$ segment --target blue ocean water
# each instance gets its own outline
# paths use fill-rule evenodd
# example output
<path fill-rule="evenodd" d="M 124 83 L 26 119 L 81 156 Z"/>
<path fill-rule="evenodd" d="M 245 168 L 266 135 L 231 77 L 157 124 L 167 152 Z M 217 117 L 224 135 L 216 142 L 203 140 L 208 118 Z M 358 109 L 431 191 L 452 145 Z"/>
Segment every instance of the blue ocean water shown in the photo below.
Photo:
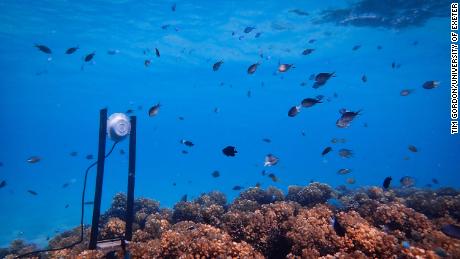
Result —
<path fill-rule="evenodd" d="M 332 8 L 347 8 L 351 1 L 204 1 L 200 3 L 176 2 L 176 11 L 171 10 L 172 2 L 122 0 L 102 1 L 24 1 L 2 0 L 0 4 L 0 98 L 1 118 L 0 179 L 8 184 L 0 190 L 0 246 L 4 246 L 17 237 L 44 245 L 47 237 L 79 224 L 80 196 L 84 171 L 94 160 L 84 158 L 89 154 L 97 155 L 99 109 L 107 107 L 111 113 L 132 109 L 138 117 L 136 197 L 156 198 L 164 207 L 171 207 L 186 193 L 190 199 L 204 192 L 219 190 L 233 198 L 239 193 L 231 189 L 236 185 L 250 187 L 259 182 L 264 187 L 272 185 L 287 191 L 288 185 L 305 185 L 314 180 L 336 186 L 346 184 L 351 188 L 382 184 L 384 177 L 393 176 L 393 185 L 398 185 L 402 175 L 414 177 L 419 188 L 432 183 L 431 178 L 439 179 L 439 186 L 459 187 L 459 137 L 450 135 L 450 54 L 449 1 L 445 3 L 445 16 L 430 18 L 420 25 L 403 27 L 341 26 L 334 22 L 319 22 L 322 11 Z M 106 162 L 102 210 L 109 207 L 114 193 L 126 191 L 128 156 L 120 154 L 120 149 L 129 150 L 126 141 L 119 144 Z M 296 117 L 287 117 L 288 110 L 305 98 L 324 94 L 324 103 L 303 110 Z M 346 130 L 335 126 L 341 108 L 362 112 Z M 336 76 L 319 89 L 313 89 L 309 75 L 334 71 Z M 279 157 L 279 164 L 264 169 L 264 156 L 270 153 Z M 221 150 L 230 144 L 238 150 L 236 157 L 225 157 Z M 430 90 L 422 89 L 422 83 L 430 80 L 440 81 L 440 87 Z M 88 184 L 87 200 L 92 200 L 95 174 L 93 169 Z M 295 68 L 283 73 L 276 73 L 279 63 L 295 64 Z M 345 159 L 337 154 L 342 147 L 353 150 L 353 158 Z M 159 115 L 148 117 L 148 108 L 161 102 Z M 34 44 L 43 44 L 52 49 L 51 55 L 38 51 Z M 254 74 L 248 75 L 247 68 L 258 61 L 260 66 Z M 277 183 L 261 173 L 263 169 L 281 179 Z M 25 162 L 30 156 L 40 156 L 42 161 L 32 164 Z M 212 65 L 219 60 L 225 61 L 218 71 L 213 72 Z M 416 89 L 410 96 L 399 96 L 402 89 Z M 84 55 L 96 52 L 93 61 L 84 63 Z M 336 174 L 340 168 L 353 169 L 349 175 Z M 346 138 L 346 143 L 331 144 L 332 138 Z M 192 141 L 195 145 L 189 148 L 179 142 L 183 139 Z M 320 153 L 329 145 L 334 151 L 323 157 Z M 76 46 L 80 48 L 71 55 L 64 54 L 67 49 Z M 305 48 L 315 49 L 311 55 L 301 55 Z M 88 205 L 85 222 L 90 223 L 91 209 Z M 415 145 L 419 151 L 415 153 L 408 151 L 408 145 Z M 299 15 L 294 9 L 305 10 L 309 15 Z M 345 182 L 351 176 L 357 183 L 350 185 Z M 220 171 L 220 178 L 211 177 L 214 170 Z M 243 31 L 248 26 L 256 28 L 248 34 Z M 155 57 L 154 48 L 160 49 L 161 57 Z M 392 68 L 392 62 L 400 63 L 400 68 Z M 152 60 L 150 66 L 143 65 L 146 59 Z M 114 56 L 106 53 L 110 50 L 117 50 Z M 69 156 L 73 151 L 78 151 L 77 157 Z M 26 191 L 34 190 L 38 195 L 34 196 Z M 369 81 L 360 80 L 365 73 Z"/>

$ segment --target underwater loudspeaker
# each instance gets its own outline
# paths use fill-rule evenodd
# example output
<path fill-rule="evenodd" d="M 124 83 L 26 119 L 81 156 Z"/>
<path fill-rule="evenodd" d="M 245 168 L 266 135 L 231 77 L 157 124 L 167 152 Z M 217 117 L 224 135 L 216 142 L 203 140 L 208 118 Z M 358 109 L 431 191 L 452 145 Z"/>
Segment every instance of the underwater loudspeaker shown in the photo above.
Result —
<path fill-rule="evenodd" d="M 108 137 L 114 141 L 118 142 L 122 140 L 127 137 L 130 132 L 131 129 L 131 125 L 130 120 L 125 114 L 121 113 L 114 113 L 108 118 L 107 123 L 107 131 Z"/>

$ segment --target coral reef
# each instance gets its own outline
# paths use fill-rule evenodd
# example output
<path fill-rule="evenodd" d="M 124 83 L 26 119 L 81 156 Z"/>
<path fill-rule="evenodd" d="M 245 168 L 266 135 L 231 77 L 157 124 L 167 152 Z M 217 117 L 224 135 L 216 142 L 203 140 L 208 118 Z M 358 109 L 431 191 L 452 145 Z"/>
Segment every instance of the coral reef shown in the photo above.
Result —
<path fill-rule="evenodd" d="M 441 231 L 442 227 L 448 224 L 459 225 L 460 194 L 456 189 L 446 188 L 437 190 L 410 188 L 393 188 L 387 191 L 377 187 L 360 188 L 352 190 L 342 187 L 333 190 L 329 185 L 318 183 L 312 183 L 307 186 L 290 186 L 286 197 L 280 189 L 270 187 L 266 190 L 257 187 L 244 190 L 229 205 L 224 194 L 220 192 L 204 193 L 194 200 L 177 202 L 173 209 L 159 208 L 159 202 L 143 198 L 136 200 L 133 228 L 133 238 L 125 250 L 135 258 L 340 258 L 460 258 L 460 240 L 448 236 Z M 101 216 L 100 239 L 116 238 L 123 235 L 125 230 L 124 216 L 127 196 L 118 193 L 113 200 L 112 206 Z M 88 244 L 89 228 L 84 227 L 83 242 L 71 248 L 42 254 L 42 258 L 113 258 L 122 257 L 124 252 L 120 249 L 109 256 L 97 251 L 85 250 Z M 80 240 L 80 227 L 56 235 L 49 241 L 48 248 L 61 248 Z M 15 239 L 8 248 L 0 249 L 0 257 L 13 258 L 17 255 L 36 250 L 37 246 Z"/>

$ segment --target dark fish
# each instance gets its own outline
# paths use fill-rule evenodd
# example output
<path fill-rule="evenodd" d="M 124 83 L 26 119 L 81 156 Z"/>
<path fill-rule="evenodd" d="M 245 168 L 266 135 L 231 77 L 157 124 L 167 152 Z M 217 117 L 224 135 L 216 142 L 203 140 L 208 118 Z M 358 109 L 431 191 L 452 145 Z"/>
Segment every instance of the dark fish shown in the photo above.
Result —
<path fill-rule="evenodd" d="M 400 181 L 402 187 L 411 187 L 415 185 L 415 179 L 413 177 L 407 176 L 405 176 L 401 178 Z"/>
<path fill-rule="evenodd" d="M 248 90 L 247 93 L 247 97 L 250 98 L 251 98 L 252 94 L 250 90 Z"/>
<path fill-rule="evenodd" d="M 216 170 L 214 171 L 213 171 L 212 175 L 211 173 L 212 177 L 217 178 L 220 176 L 220 172 Z"/>
<path fill-rule="evenodd" d="M 159 48 L 155 48 L 155 53 L 157 57 L 160 57 L 160 53 L 158 49 Z"/>
<path fill-rule="evenodd" d="M 27 190 L 28 194 L 29 192 L 30 194 L 35 196 L 39 194 L 38 193 L 32 190 Z"/>
<path fill-rule="evenodd" d="M 232 190 L 239 191 L 237 190 L 242 190 L 244 187 L 237 185 L 233 187 Z"/>
<path fill-rule="evenodd" d="M 332 219 L 332 222 L 333 228 L 337 235 L 342 237 L 345 236 L 346 233 L 346 229 L 342 226 L 337 218 L 337 217 L 334 216 Z"/>
<path fill-rule="evenodd" d="M 226 147 L 222 150 L 222 151 L 224 155 L 228 156 L 233 157 L 238 153 L 235 147 L 233 146 L 228 146 Z"/>
<path fill-rule="evenodd" d="M 91 154 L 88 154 L 86 157 L 86 159 L 90 160 L 94 158 L 95 157 Z"/>
<path fill-rule="evenodd" d="M 393 69 L 396 67 L 396 63 L 394 62 L 393 61 L 391 65 Z"/>
<path fill-rule="evenodd" d="M 221 59 L 221 61 L 219 61 L 213 64 L 213 71 L 217 71 L 221 68 L 219 67 L 224 63 Z"/>
<path fill-rule="evenodd" d="M 383 47 L 379 45 L 377 47 L 378 50 L 381 50 Z"/>
<path fill-rule="evenodd" d="M 322 103 L 322 101 L 321 101 L 323 97 L 322 96 L 318 96 L 315 98 L 306 98 L 301 101 L 301 103 L 302 107 L 307 108 L 311 107 L 319 103 Z"/>
<path fill-rule="evenodd" d="M 418 152 L 417 146 L 416 148 L 414 145 L 408 145 L 408 148 L 410 151 L 415 153 Z"/>
<path fill-rule="evenodd" d="M 414 41 L 413 44 L 414 46 L 418 45 L 418 41 Z"/>
<path fill-rule="evenodd" d="M 359 115 L 360 115 L 361 110 L 357 111 L 358 112 L 349 111 L 345 109 L 341 109 L 339 112 L 341 113 L 341 117 L 337 120 L 336 125 L 337 127 L 342 128 L 347 128 L 354 119 Z"/>
<path fill-rule="evenodd" d="M 248 67 L 247 72 L 248 74 L 252 74 L 255 73 L 259 65 L 259 63 L 255 63 Z"/>
<path fill-rule="evenodd" d="M 88 201 L 83 203 L 85 204 L 83 205 L 92 205 L 95 203 L 92 201 Z"/>
<path fill-rule="evenodd" d="M 69 204 L 66 204 L 65 207 L 66 209 L 69 208 Z"/>
<path fill-rule="evenodd" d="M 79 154 L 78 153 L 77 151 L 73 151 L 69 153 L 70 156 L 75 157 Z"/>
<path fill-rule="evenodd" d="M 176 3 L 173 3 L 171 6 L 171 9 L 174 13 L 176 10 Z"/>
<path fill-rule="evenodd" d="M 189 147 L 193 147 L 194 145 L 195 144 L 188 140 L 184 140 L 184 139 L 180 141 L 181 143 Z"/>
<path fill-rule="evenodd" d="M 249 26 L 244 29 L 244 33 L 249 33 L 256 28 L 254 27 Z"/>
<path fill-rule="evenodd" d="M 26 162 L 31 163 L 39 163 L 37 162 L 41 161 L 41 157 L 37 156 L 32 156 L 26 160 L 28 161 Z"/>
<path fill-rule="evenodd" d="M 355 51 L 361 48 L 361 45 L 356 45 L 351 49 L 354 51 Z"/>
<path fill-rule="evenodd" d="M 281 73 L 288 71 L 291 68 L 295 68 L 293 64 L 280 64 L 278 68 L 278 72 L 282 72 Z"/>
<path fill-rule="evenodd" d="M 326 83 L 331 77 L 335 76 L 335 72 L 331 72 L 333 73 L 320 73 L 315 76 L 315 82 L 313 86 L 313 88 L 317 89 L 318 88 L 326 84 Z"/>
<path fill-rule="evenodd" d="M 338 174 L 343 175 L 351 173 L 352 171 L 351 169 L 343 168 L 341 170 L 340 168 L 337 172 Z"/>
<path fill-rule="evenodd" d="M 344 149 L 340 149 L 339 152 L 339 156 L 341 156 L 343 158 L 349 158 L 353 156 L 352 150 L 347 149 L 343 148 Z"/>
<path fill-rule="evenodd" d="M 44 45 L 42 45 L 36 44 L 35 47 L 39 49 L 41 51 L 47 54 L 51 54 L 52 52 L 50 48 Z"/>
<path fill-rule="evenodd" d="M 405 90 L 401 90 L 400 95 L 403 96 L 407 96 L 411 94 L 411 93 L 415 91 L 412 89 L 403 89 Z"/>
<path fill-rule="evenodd" d="M 300 111 L 301 106 L 294 106 L 290 108 L 288 112 L 288 116 L 291 117 L 295 117 Z"/>
<path fill-rule="evenodd" d="M 180 201 L 183 202 L 187 202 L 187 194 L 185 194 L 181 197 Z"/>
<path fill-rule="evenodd" d="M 264 166 L 268 166 L 268 167 L 276 165 L 279 161 L 279 158 L 278 158 L 272 154 L 267 154 L 264 161 Z"/>
<path fill-rule="evenodd" d="M 263 175 L 261 176 L 265 176 L 266 174 L 266 170 L 262 170 L 261 174 Z"/>
<path fill-rule="evenodd" d="M 73 54 L 75 52 L 80 48 L 78 47 L 70 47 L 72 48 L 68 48 L 65 53 L 66 54 Z"/>
<path fill-rule="evenodd" d="M 271 173 L 267 176 L 274 182 L 279 182 L 279 178 L 277 178 L 277 176 L 275 174 Z"/>
<path fill-rule="evenodd" d="M 62 186 L 62 188 L 66 188 L 71 184 L 67 183 L 64 183 Z"/>
<path fill-rule="evenodd" d="M 119 53 L 121 51 L 117 50 L 108 50 L 107 53 L 109 55 L 114 55 Z"/>
<path fill-rule="evenodd" d="M 95 52 L 92 53 L 88 54 L 87 54 L 84 59 L 85 62 L 89 62 L 90 61 L 94 58 L 95 54 Z"/>
<path fill-rule="evenodd" d="M 172 185 L 175 186 L 178 184 L 175 182 L 173 182 Z"/>
<path fill-rule="evenodd" d="M 392 180 L 392 177 L 386 177 L 383 182 L 383 185 L 382 185 L 384 189 L 388 189 Z"/>
<path fill-rule="evenodd" d="M 441 82 L 435 81 L 426 81 L 423 85 L 422 87 L 425 89 L 433 89 L 438 87 L 440 83 Z"/>
<path fill-rule="evenodd" d="M 128 114 L 132 114 L 134 111 L 132 109 L 128 109 L 128 111 L 127 109 L 125 113 Z"/>
<path fill-rule="evenodd" d="M 256 188 L 260 188 L 261 186 L 260 182 L 257 182 L 255 185 Z"/>
<path fill-rule="evenodd" d="M 330 147 L 326 147 L 322 152 L 322 156 L 326 155 L 327 154 L 332 151 L 332 148 Z"/>
<path fill-rule="evenodd" d="M 346 181 L 348 184 L 352 184 L 356 183 L 356 182 L 355 178 L 347 178 Z"/>
<path fill-rule="evenodd" d="M 298 9 L 292 9 L 294 10 L 290 10 L 288 11 L 296 14 L 300 16 L 307 16 L 308 14 L 308 12 Z"/>
<path fill-rule="evenodd" d="M 316 42 L 316 39 L 311 39 L 307 42 L 311 44 L 312 43 Z"/>
<path fill-rule="evenodd" d="M 121 154 L 119 155 L 124 155 L 125 153 L 124 149 L 120 149 L 119 153 Z"/>
<path fill-rule="evenodd" d="M 4 180 L 3 179 L 0 183 L 0 189 L 5 187 L 7 184 L 8 183 Z"/>
<path fill-rule="evenodd" d="M 366 75 L 362 75 L 361 79 L 365 84 L 367 81 L 368 80 Z"/>
<path fill-rule="evenodd" d="M 187 154 L 190 153 L 186 150 L 182 150 L 181 153 L 183 154 Z"/>
<path fill-rule="evenodd" d="M 160 27 L 164 30 L 169 28 L 171 26 L 168 24 L 164 25 L 163 25 Z"/>
<path fill-rule="evenodd" d="M 302 53 L 302 55 L 307 55 L 311 54 L 314 50 L 315 49 L 305 49 Z"/>
<path fill-rule="evenodd" d="M 0 167 L 3 167 L 4 166 L 3 162 L 0 162 Z"/>
<path fill-rule="evenodd" d="M 155 105 L 150 108 L 148 112 L 149 117 L 153 117 L 156 116 L 159 112 L 160 107 L 161 107 L 160 103 L 159 103 Z"/>
<path fill-rule="evenodd" d="M 255 34 L 255 38 L 259 38 L 260 37 L 262 33 L 260 32 L 259 32 Z"/>
<path fill-rule="evenodd" d="M 447 224 L 449 225 L 443 225 L 445 226 L 441 227 L 441 231 L 446 235 L 453 238 L 458 239 L 460 239 L 460 226 L 452 224 Z"/>
<path fill-rule="evenodd" d="M 271 143 L 271 140 L 267 138 L 264 138 L 261 140 L 267 143 Z"/>
<path fill-rule="evenodd" d="M 144 62 L 144 66 L 147 67 L 151 64 L 151 60 L 146 59 Z"/>
<path fill-rule="evenodd" d="M 184 117 L 180 116 L 177 118 L 182 121 L 185 119 Z"/>
<path fill-rule="evenodd" d="M 436 178 L 432 178 L 432 182 L 435 184 L 439 184 L 439 182 Z"/>

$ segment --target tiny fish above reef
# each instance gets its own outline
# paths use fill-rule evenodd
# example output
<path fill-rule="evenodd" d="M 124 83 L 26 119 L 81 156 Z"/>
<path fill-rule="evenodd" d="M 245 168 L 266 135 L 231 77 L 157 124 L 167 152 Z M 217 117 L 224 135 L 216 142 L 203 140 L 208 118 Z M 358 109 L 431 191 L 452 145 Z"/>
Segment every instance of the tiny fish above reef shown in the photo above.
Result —
<path fill-rule="evenodd" d="M 255 29 L 255 27 L 254 27 L 249 26 L 244 29 L 244 33 L 249 33 Z"/>
<path fill-rule="evenodd" d="M 340 157 L 345 158 L 350 158 L 354 155 L 353 154 L 352 150 L 347 149 L 343 148 L 344 149 L 340 149 L 338 154 L 339 154 Z"/>
<path fill-rule="evenodd" d="M 213 64 L 213 71 L 218 71 L 223 63 L 224 63 L 223 60 L 221 60 Z"/>
<path fill-rule="evenodd" d="M 338 143 L 346 143 L 347 140 L 344 138 L 332 138 L 331 141 L 331 143 L 337 144 Z"/>
<path fill-rule="evenodd" d="M 448 224 L 441 227 L 441 231 L 446 235 L 453 238 L 458 239 L 460 239 L 460 225 Z"/>
<path fill-rule="evenodd" d="M 69 54 L 68 55 L 72 54 L 78 50 L 79 49 L 78 45 L 77 47 L 72 47 L 67 49 L 65 53 L 65 54 Z"/>
<path fill-rule="evenodd" d="M 232 157 L 235 157 L 236 153 L 238 153 L 235 147 L 233 146 L 229 146 L 225 147 L 222 151 L 224 155 Z"/>
<path fill-rule="evenodd" d="M 39 163 L 37 162 L 41 161 L 41 157 L 37 156 L 32 156 L 26 160 L 28 161 L 26 162 L 31 163 Z"/>
<path fill-rule="evenodd" d="M 91 53 L 86 55 L 84 59 L 85 62 L 87 62 L 91 61 L 94 57 L 96 53 L 94 52 Z"/>
<path fill-rule="evenodd" d="M 267 154 L 265 157 L 264 163 L 265 164 L 263 165 L 268 167 L 276 165 L 279 161 L 279 159 L 275 156 L 272 154 Z"/>
<path fill-rule="evenodd" d="M 355 118 L 359 115 L 360 115 L 361 110 L 355 112 L 344 109 L 340 109 L 341 117 L 337 120 L 336 125 L 337 127 L 342 128 L 347 128 Z"/>
<path fill-rule="evenodd" d="M 317 41 L 316 40 L 316 39 L 311 39 L 307 42 L 311 44 Z"/>
<path fill-rule="evenodd" d="M 392 177 L 386 177 L 384 180 L 382 185 L 384 189 L 388 189 L 391 183 L 392 179 Z"/>
<path fill-rule="evenodd" d="M 402 187 L 413 187 L 415 184 L 415 179 L 412 177 L 408 176 L 404 176 L 400 179 L 400 183 Z"/>
<path fill-rule="evenodd" d="M 44 45 L 42 45 L 36 44 L 35 46 L 38 50 L 47 54 L 51 54 L 52 52 L 50 48 Z"/>
<path fill-rule="evenodd" d="M 155 48 L 155 53 L 157 57 L 160 57 L 160 52 L 158 48 Z"/>
<path fill-rule="evenodd" d="M 306 49 L 302 52 L 302 55 L 307 55 L 311 54 L 314 50 L 315 49 L 308 48 Z"/>
<path fill-rule="evenodd" d="M 158 104 L 155 105 L 150 108 L 148 112 L 149 117 L 153 117 L 157 115 L 159 112 L 161 106 L 159 102 Z"/>
<path fill-rule="evenodd" d="M 213 171 L 211 175 L 212 175 L 212 177 L 216 178 L 220 177 L 220 172 L 216 170 L 214 171 Z"/>
<path fill-rule="evenodd" d="M 233 187 L 232 190 L 239 191 L 237 190 L 241 190 L 245 187 L 237 185 Z"/>
<path fill-rule="evenodd" d="M 415 153 L 418 152 L 418 148 L 413 145 L 408 145 L 409 152 L 410 151 Z"/>
<path fill-rule="evenodd" d="M 319 103 L 322 103 L 322 100 L 323 96 L 321 95 L 319 95 L 315 98 L 306 98 L 301 101 L 301 104 L 303 108 L 308 108 L 313 106 Z"/>
<path fill-rule="evenodd" d="M 357 45 L 353 46 L 352 50 L 355 51 L 361 48 L 361 45 Z"/>
<path fill-rule="evenodd" d="M 79 154 L 78 153 L 77 151 L 73 151 L 69 153 L 70 156 L 75 157 Z"/>
<path fill-rule="evenodd" d="M 0 183 L 0 189 L 5 187 L 7 184 L 8 183 L 4 180 L 3 179 Z"/>
<path fill-rule="evenodd" d="M 267 143 L 271 143 L 271 140 L 268 138 L 263 138 L 262 141 Z"/>
<path fill-rule="evenodd" d="M 180 142 L 180 143 L 185 145 L 189 147 L 193 147 L 194 145 L 194 143 L 188 140 L 184 140 L 183 138 Z"/>
<path fill-rule="evenodd" d="M 260 63 L 257 63 L 250 65 L 247 70 L 247 73 L 250 74 L 254 74 L 256 71 Z"/>
<path fill-rule="evenodd" d="M 362 81 L 362 82 L 366 83 L 367 81 L 368 80 L 366 75 L 362 75 L 361 79 Z"/>
<path fill-rule="evenodd" d="M 348 184 L 355 184 L 356 183 L 356 179 L 352 177 L 351 178 L 347 178 L 346 181 Z"/>
<path fill-rule="evenodd" d="M 277 176 L 273 173 L 271 173 L 267 175 L 269 176 L 267 177 L 272 178 L 270 179 L 274 182 L 279 182 L 279 178 L 277 178 Z"/>
<path fill-rule="evenodd" d="M 331 72 L 333 73 L 320 73 L 315 76 L 315 82 L 313 86 L 313 88 L 317 89 L 318 88 L 326 84 L 329 79 L 335 76 L 335 72 Z"/>
<path fill-rule="evenodd" d="M 294 13 L 300 16 L 307 16 L 308 14 L 309 13 L 300 9 L 292 9 L 294 10 L 289 10 L 290 13 Z"/>
<path fill-rule="evenodd" d="M 333 228 L 337 235 L 342 237 L 345 236 L 346 232 L 346 229 L 342 226 L 337 218 L 337 217 L 334 216 L 331 220 L 331 221 Z"/>
<path fill-rule="evenodd" d="M 107 53 L 109 55 L 114 55 L 119 53 L 121 51 L 117 50 L 108 50 Z"/>
<path fill-rule="evenodd" d="M 181 197 L 180 201 L 183 202 L 187 202 L 187 194 L 185 194 Z"/>
<path fill-rule="evenodd" d="M 66 188 L 71 184 L 69 183 L 64 183 L 62 186 L 62 188 Z"/>
<path fill-rule="evenodd" d="M 295 106 L 291 107 L 288 111 L 288 116 L 291 117 L 295 117 L 300 111 L 301 106 Z"/>
<path fill-rule="evenodd" d="M 67 204 L 65 206 L 66 209 L 70 207 L 69 206 L 71 205 Z"/>
<path fill-rule="evenodd" d="M 146 67 L 150 66 L 151 62 L 151 60 L 147 59 L 144 61 L 144 66 Z"/>
<path fill-rule="evenodd" d="M 327 147 L 322 151 L 321 155 L 323 156 L 327 154 L 332 151 L 332 148 L 331 147 Z"/>
<path fill-rule="evenodd" d="M 441 82 L 435 81 L 427 81 L 421 86 L 425 89 L 433 89 L 439 87 L 440 83 Z"/>
<path fill-rule="evenodd" d="M 278 68 L 278 72 L 281 72 L 282 73 L 287 71 L 291 68 L 295 68 L 296 67 L 292 64 L 280 64 Z"/>
<path fill-rule="evenodd" d="M 88 154 L 86 157 L 86 159 L 90 160 L 94 158 L 95 157 L 91 154 Z"/>
<path fill-rule="evenodd" d="M 173 3 L 171 6 L 171 11 L 175 12 L 176 10 L 176 3 Z"/>
<path fill-rule="evenodd" d="M 28 193 L 35 196 L 39 194 L 38 193 L 32 190 L 27 190 Z"/>
<path fill-rule="evenodd" d="M 400 96 L 407 96 L 414 92 L 414 90 L 412 89 L 404 89 L 400 91 Z"/>
<path fill-rule="evenodd" d="M 340 169 L 336 172 L 339 174 L 343 175 L 351 173 L 352 171 L 351 169 L 343 168 L 341 169 Z"/>
<path fill-rule="evenodd" d="M 255 35 L 255 38 L 259 38 L 260 37 L 262 33 L 261 32 L 257 32 Z"/>

